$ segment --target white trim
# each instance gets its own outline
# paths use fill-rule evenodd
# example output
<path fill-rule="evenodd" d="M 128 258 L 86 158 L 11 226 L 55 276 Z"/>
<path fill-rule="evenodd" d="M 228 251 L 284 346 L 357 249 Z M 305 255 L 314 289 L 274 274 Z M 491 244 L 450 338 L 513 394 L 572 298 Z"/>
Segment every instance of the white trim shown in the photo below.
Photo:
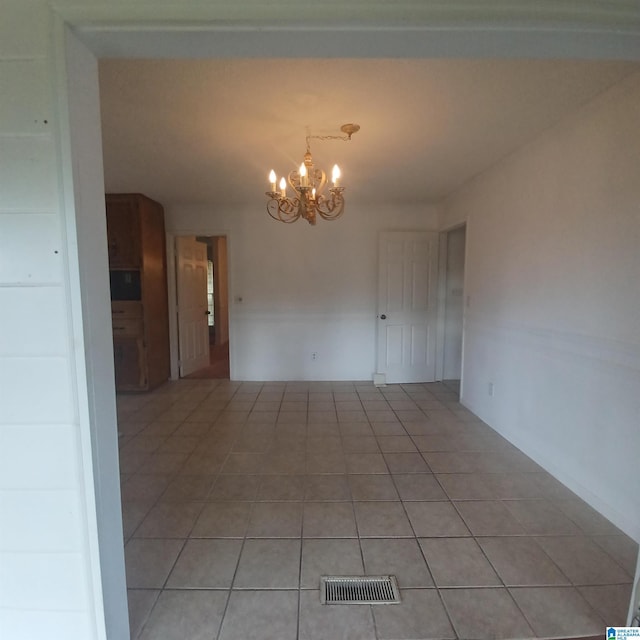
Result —
<path fill-rule="evenodd" d="M 99 540 L 99 529 L 96 500 L 96 481 L 93 464 L 93 447 L 91 435 L 92 415 L 88 396 L 106 392 L 102 389 L 89 389 L 90 380 L 87 369 L 83 315 L 76 217 L 74 176 L 71 145 L 71 131 L 68 83 L 67 36 L 67 27 L 59 17 L 52 13 L 52 75 L 54 82 L 56 120 L 58 125 L 55 129 L 57 140 L 60 200 L 60 216 L 63 222 L 62 230 L 65 253 L 64 257 L 66 288 L 69 293 L 68 302 L 69 325 L 70 329 L 69 342 L 73 396 L 74 423 L 77 427 L 81 477 L 85 532 L 86 556 L 89 565 L 88 586 L 92 602 L 89 612 L 97 640 L 107 640 Z"/>
<path fill-rule="evenodd" d="M 223 23 L 230 31 L 246 25 L 275 29 L 281 28 L 283 18 L 295 19 L 298 25 L 311 24 L 319 28 L 338 25 L 346 25 L 351 28 L 372 29 L 380 24 L 403 30 L 407 25 L 439 28 L 458 24 L 468 30 L 470 24 L 477 23 L 484 29 L 516 30 L 559 26 L 568 30 L 606 29 L 637 33 L 640 28 L 640 15 L 635 4 L 630 1 L 603 2 L 599 0 L 539 0 L 533 5 L 517 0 L 449 0 L 445 2 L 416 3 L 409 0 L 399 0 L 391 5 L 384 0 L 348 2 L 326 6 L 321 3 L 301 2 L 292 7 L 290 2 L 277 0 L 266 6 L 260 3 L 236 3 L 214 0 L 207 3 L 187 1 L 177 6 L 171 3 L 159 4 L 153 0 L 141 0 L 135 4 L 114 5 L 110 2 L 92 3 L 87 6 L 79 6 L 78 0 L 55 0 L 56 9 L 72 24 L 78 24 L 81 18 L 93 29 L 117 28 L 119 20 L 121 29 L 138 29 L 145 24 L 164 25 L 180 21 L 179 29 L 195 29 L 216 21 Z M 361 17 L 366 8 L 368 20 L 364 22 Z M 480 15 L 491 16 L 483 19 Z"/>
<path fill-rule="evenodd" d="M 545 352 L 550 351 L 559 356 L 588 363 L 597 363 L 599 367 L 605 367 L 610 370 L 618 372 L 622 369 L 632 376 L 640 376 L 640 344 L 634 342 L 614 340 L 598 336 L 585 335 L 571 332 L 562 332 L 542 327 L 530 326 L 504 322 L 488 314 L 467 311 L 465 315 L 465 324 L 473 328 L 477 332 L 481 332 L 504 343 Z"/>
<path fill-rule="evenodd" d="M 637 558 L 635 578 L 631 598 L 628 616 L 627 619 L 627 626 L 631 626 L 636 616 L 640 615 L 640 552 Z"/>
<path fill-rule="evenodd" d="M 169 341 L 170 363 L 170 380 L 174 381 L 179 379 L 180 375 L 180 365 L 178 343 L 178 331 L 177 306 L 176 297 L 177 293 L 176 288 L 176 236 L 170 232 L 166 232 L 166 253 L 167 271 L 166 275 L 167 279 L 168 307 Z"/>
<path fill-rule="evenodd" d="M 640 14 L 632 2 L 603 2 L 599 0 L 539 0 L 535 3 L 524 3 L 520 0 L 450 0 L 446 2 L 363 2 L 323 3 L 275 1 L 267 4 L 217 1 L 205 3 L 189 0 L 176 4 L 144 0 L 134 3 L 93 3 L 83 6 L 75 0 L 55 0 L 56 9 L 98 57 L 184 57 L 199 58 L 224 57 L 327 57 L 329 34 L 331 57 L 456 57 L 566 59 L 570 58 L 640 60 Z"/>
<path fill-rule="evenodd" d="M 441 382 L 444 378 L 444 352 L 445 338 L 446 290 L 447 264 L 448 251 L 447 241 L 449 232 L 465 227 L 465 262 L 463 292 L 463 314 L 466 309 L 465 301 L 466 297 L 467 257 L 468 248 L 467 221 L 465 220 L 440 229 L 438 243 L 439 247 L 438 278 L 438 301 L 436 347 L 436 380 Z M 464 316 L 463 319 L 462 352 L 461 368 L 460 397 L 462 392 L 464 365 Z"/>
<path fill-rule="evenodd" d="M 444 327 L 445 323 L 446 301 L 446 271 L 447 249 L 447 231 L 440 231 L 438 234 L 438 263 L 437 286 L 436 354 L 436 381 L 442 381 L 444 378 L 444 346 L 445 334 Z"/>
<path fill-rule="evenodd" d="M 184 32 L 161 28 L 151 29 L 142 28 L 133 41 L 134 31 L 80 29 L 80 37 L 101 57 L 143 58 L 164 57 L 208 58 L 251 57 L 327 57 L 327 39 L 330 34 L 331 56 L 361 58 L 444 58 L 511 58 L 562 59 L 572 58 L 622 60 L 636 60 L 640 58 L 638 36 L 635 32 L 603 30 L 573 30 L 568 27 L 561 31 L 546 28 L 502 30 L 486 27 L 479 33 L 476 29 L 447 26 L 433 28 L 363 27 L 331 27 L 325 30 L 305 27 L 275 29 L 248 27 L 232 30 L 213 26 L 206 29 L 188 30 L 188 39 Z"/>
<path fill-rule="evenodd" d="M 469 262 L 469 254 L 471 243 L 471 235 L 470 230 L 472 225 L 469 215 L 464 222 L 465 230 L 465 264 L 463 282 L 463 322 L 462 345 L 461 377 L 459 393 L 459 398 L 462 398 L 465 391 L 465 358 L 467 334 L 467 317 L 470 306 L 469 280 L 469 272 L 468 268 Z"/>

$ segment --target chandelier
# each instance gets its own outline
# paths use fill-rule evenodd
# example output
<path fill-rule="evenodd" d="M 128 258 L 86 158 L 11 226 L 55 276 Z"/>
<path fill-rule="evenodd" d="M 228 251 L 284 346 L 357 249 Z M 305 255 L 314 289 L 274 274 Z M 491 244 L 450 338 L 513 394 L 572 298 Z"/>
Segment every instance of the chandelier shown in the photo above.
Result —
<path fill-rule="evenodd" d="M 344 136 L 330 135 L 324 136 L 306 135 L 306 152 L 299 168 L 289 172 L 288 183 L 294 191 L 292 198 L 287 195 L 287 181 L 282 177 L 277 191 L 277 177 L 274 171 L 270 172 L 269 179 L 272 189 L 266 193 L 269 199 L 267 203 L 267 211 L 271 217 L 280 222 L 291 223 L 302 217 L 312 225 L 315 225 L 317 215 L 326 220 L 335 220 L 342 215 L 344 208 L 343 188 L 339 183 L 341 173 L 337 164 L 333 166 L 331 181 L 333 186 L 329 188 L 329 196 L 323 195 L 323 190 L 327 182 L 327 177 L 324 171 L 314 167 L 310 146 L 310 139 L 350 141 L 352 135 L 361 128 L 358 124 L 344 124 L 341 128 Z"/>

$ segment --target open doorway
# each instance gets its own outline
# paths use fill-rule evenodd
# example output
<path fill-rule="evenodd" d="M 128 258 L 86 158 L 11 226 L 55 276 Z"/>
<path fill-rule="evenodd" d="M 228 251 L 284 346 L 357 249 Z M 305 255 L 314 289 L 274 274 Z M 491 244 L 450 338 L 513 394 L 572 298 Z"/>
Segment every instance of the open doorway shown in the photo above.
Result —
<path fill-rule="evenodd" d="M 463 339 L 464 295 L 464 278 L 466 235 L 466 226 L 461 226 L 446 232 L 444 246 L 446 254 L 445 269 L 445 293 L 444 326 L 443 359 L 443 383 L 459 395 L 460 391 L 462 375 Z"/>
<path fill-rule="evenodd" d="M 122 556 L 122 541 L 119 511 L 113 508 L 115 502 L 112 498 L 118 494 L 117 460 L 113 463 L 113 429 L 114 420 L 113 397 L 113 383 L 103 384 L 104 372 L 110 373 L 108 367 L 92 366 L 87 368 L 86 378 L 91 401 L 81 414 L 77 429 L 83 440 L 83 450 L 86 450 L 87 431 L 93 439 L 94 469 L 89 463 L 81 466 L 84 471 L 83 476 L 89 489 L 85 494 L 88 500 L 93 495 L 91 483 L 94 481 L 97 506 L 97 521 L 100 537 L 95 534 L 90 512 L 86 519 L 91 526 L 86 527 L 91 545 L 85 545 L 93 549 L 89 559 L 92 568 L 97 565 L 95 549 L 99 546 L 100 556 L 100 571 L 93 569 L 90 575 L 97 580 L 102 574 L 107 622 L 115 625 L 119 618 L 113 614 L 115 609 L 110 602 L 121 595 L 121 578 L 114 568 L 119 558 L 117 552 Z M 90 342 L 92 349 L 86 349 L 87 364 L 101 364 L 100 353 L 106 354 L 101 360 L 106 361 L 111 357 L 107 337 L 109 335 L 108 310 L 105 302 L 102 309 L 94 290 L 94 285 L 100 285 L 100 280 L 91 269 L 93 243 L 96 239 L 103 243 L 104 232 L 98 224 L 99 207 L 94 205 L 102 199 L 100 180 L 79 180 L 74 174 L 73 186 L 84 195 L 86 190 L 98 183 L 95 190 L 99 193 L 83 199 L 78 196 L 78 202 L 84 202 L 77 223 L 79 263 L 84 271 L 82 279 L 77 278 L 77 272 L 71 269 L 71 282 L 78 280 L 82 295 L 82 310 L 90 321 L 83 326 L 82 322 L 73 323 L 78 326 L 77 335 L 82 338 L 82 330 L 89 331 L 87 339 L 102 341 L 105 345 L 100 351 L 96 350 L 95 341 Z M 88 117 L 80 118 L 76 116 L 75 120 L 71 117 L 73 140 L 75 144 L 89 146 L 98 138 L 95 133 L 98 129 L 94 127 L 94 135 L 81 135 L 93 120 Z M 83 161 L 75 163 L 82 176 L 84 172 L 97 176 L 100 170 L 95 168 L 99 163 L 100 155 L 99 151 L 92 154 L 78 154 Z M 79 314 L 79 297 L 73 284 L 71 297 L 74 304 L 69 304 L 70 311 L 74 314 L 73 319 L 83 319 Z M 75 97 L 88 95 L 84 85 L 92 83 L 69 82 L 68 86 L 76 92 Z M 90 65 L 71 64 L 71 79 L 75 80 L 73 74 L 80 75 L 78 67 L 82 70 L 95 68 Z M 80 372 L 78 387 L 81 393 L 85 392 L 82 368 Z M 69 241 L 73 246 L 75 230 L 71 221 L 69 228 L 71 232 Z M 139 36 L 132 28 L 130 37 L 139 40 Z M 76 349 L 82 357 L 82 342 Z M 225 40 L 222 38 L 207 38 L 208 41 Z M 65 164 L 69 174 L 71 162 Z M 63 74 L 59 74 L 58 80 L 62 83 Z M 62 29 L 56 29 L 57 34 L 63 34 Z M 157 40 L 163 42 L 167 39 L 162 37 Z M 97 606 L 97 618 L 101 612 Z M 84 417 L 85 412 L 89 414 L 89 419 Z M 100 593 L 94 599 L 98 602 Z M 57 51 L 62 51 L 63 47 L 58 47 Z M 108 633 L 115 637 L 118 633 Z M 69 211 L 73 211 L 73 207 L 69 206 Z M 69 32 L 71 39 L 74 32 Z M 92 111 L 97 114 L 97 108 Z M 86 554 L 82 554 L 83 561 Z M 85 150 L 84 146 L 79 151 Z"/>
<path fill-rule="evenodd" d="M 229 378 L 229 341 L 227 236 L 177 236 L 176 241 L 176 293 L 178 325 L 179 372 L 180 378 Z"/>

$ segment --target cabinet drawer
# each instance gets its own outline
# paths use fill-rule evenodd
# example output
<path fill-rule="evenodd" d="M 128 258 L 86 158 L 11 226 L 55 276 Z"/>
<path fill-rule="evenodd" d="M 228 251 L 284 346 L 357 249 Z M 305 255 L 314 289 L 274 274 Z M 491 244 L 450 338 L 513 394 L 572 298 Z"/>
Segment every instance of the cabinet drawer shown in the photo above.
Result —
<path fill-rule="evenodd" d="M 143 322 L 141 318 L 131 318 L 114 316 L 112 320 L 113 336 L 129 336 L 133 337 L 142 336 L 143 332 Z"/>
<path fill-rule="evenodd" d="M 111 305 L 112 309 L 112 316 L 114 325 L 118 319 L 127 318 L 142 318 L 143 314 L 142 303 L 135 301 L 112 301 Z"/>

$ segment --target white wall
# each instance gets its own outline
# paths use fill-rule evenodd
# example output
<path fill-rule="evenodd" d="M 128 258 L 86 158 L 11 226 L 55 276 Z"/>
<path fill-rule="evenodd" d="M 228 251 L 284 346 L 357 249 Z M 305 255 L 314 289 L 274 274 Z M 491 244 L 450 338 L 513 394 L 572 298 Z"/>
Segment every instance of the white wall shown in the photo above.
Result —
<path fill-rule="evenodd" d="M 68 188 L 71 183 L 69 155 L 62 142 L 69 143 L 65 104 L 56 103 L 54 88 L 64 74 L 52 65 L 54 44 L 49 15 L 44 4 L 4 0 L 0 27 L 0 255 L 0 467 L 0 637 L 12 640 L 47 638 L 83 640 L 106 637 L 103 610 L 94 487 L 87 366 L 80 289 L 74 198 Z"/>
<path fill-rule="evenodd" d="M 636 74 L 601 95 L 532 143 L 467 185 L 447 202 L 442 227 L 468 218 L 467 236 L 466 293 L 471 299 L 465 316 L 464 383 L 463 403 L 631 535 L 640 541 L 640 427 L 640 179 L 640 128 L 637 123 L 640 100 L 640 74 Z M 489 382 L 495 383 L 495 397 L 488 396 Z"/>
<path fill-rule="evenodd" d="M 195 233 L 228 233 L 231 377 L 238 380 L 370 380 L 375 369 L 375 343 L 377 287 L 377 237 L 380 230 L 428 230 L 437 228 L 438 210 L 429 205 L 364 207 L 350 201 L 347 188 L 345 212 L 339 220 L 331 222 L 319 220 L 315 228 L 303 220 L 285 225 L 271 219 L 265 209 L 266 199 L 262 193 L 256 192 L 256 206 L 248 210 L 232 209 L 222 212 L 205 207 L 182 206 L 166 208 L 167 231 L 176 235 Z M 317 360 L 312 360 L 311 352 L 318 352 Z"/>

